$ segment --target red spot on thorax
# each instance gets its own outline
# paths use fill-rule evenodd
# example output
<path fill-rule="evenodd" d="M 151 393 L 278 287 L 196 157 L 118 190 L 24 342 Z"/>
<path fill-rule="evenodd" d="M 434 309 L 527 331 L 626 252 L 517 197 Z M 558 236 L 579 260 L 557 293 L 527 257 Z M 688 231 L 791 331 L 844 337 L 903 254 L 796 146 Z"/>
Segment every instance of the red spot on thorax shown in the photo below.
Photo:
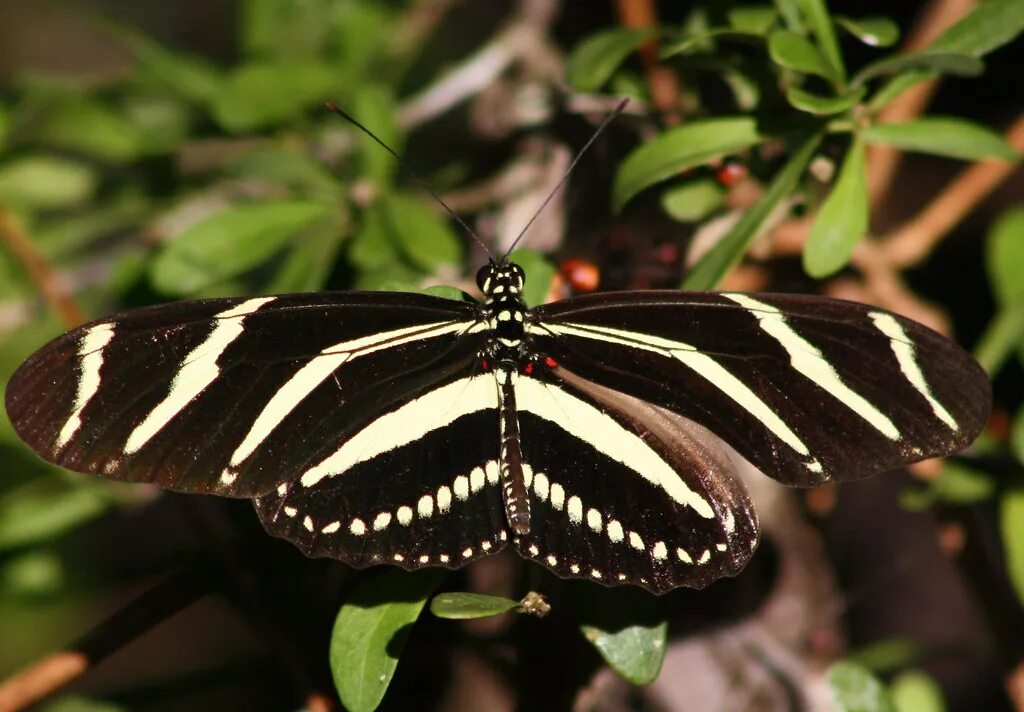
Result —
<path fill-rule="evenodd" d="M 491 370 L 491 365 L 489 360 L 487 359 L 482 359 L 481 362 L 481 366 L 484 371 L 487 372 Z"/>
<path fill-rule="evenodd" d="M 549 368 L 556 368 L 558 365 L 557 361 L 549 356 L 544 359 L 545 365 Z"/>
<path fill-rule="evenodd" d="M 523 370 L 527 374 L 532 374 L 532 373 L 534 369 L 534 364 L 532 361 L 526 363 Z"/>

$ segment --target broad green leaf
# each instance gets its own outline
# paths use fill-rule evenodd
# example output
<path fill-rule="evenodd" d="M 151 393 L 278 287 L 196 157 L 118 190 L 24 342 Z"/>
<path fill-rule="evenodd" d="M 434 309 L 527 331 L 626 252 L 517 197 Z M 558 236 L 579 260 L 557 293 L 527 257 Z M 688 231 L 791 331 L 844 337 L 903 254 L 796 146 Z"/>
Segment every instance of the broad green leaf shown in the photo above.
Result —
<path fill-rule="evenodd" d="M 134 94 L 125 98 L 122 109 L 123 116 L 132 125 L 138 144 L 139 153 L 147 155 L 169 154 L 175 152 L 188 137 L 194 112 L 182 98 L 164 94 Z"/>
<path fill-rule="evenodd" d="M 1018 0 L 989 0 L 979 4 L 966 16 L 950 28 L 929 47 L 929 51 L 961 53 L 979 58 L 997 48 L 1010 42 L 1024 30 L 1024 4 Z"/>
<path fill-rule="evenodd" d="M 937 497 L 943 501 L 961 505 L 973 504 L 991 498 L 996 490 L 996 484 L 992 475 L 980 470 L 975 469 L 959 461 L 953 460 L 945 460 L 943 464 L 940 476 L 932 483 L 932 487 Z"/>
<path fill-rule="evenodd" d="M 581 603 L 582 633 L 614 671 L 633 684 L 648 684 L 657 678 L 664 660 L 668 625 L 661 615 L 659 599 L 640 589 L 625 587 L 600 591 L 600 596 L 589 592 Z M 577 595 L 584 595 L 583 589 L 577 589 Z"/>
<path fill-rule="evenodd" d="M 404 141 L 396 121 L 396 111 L 394 99 L 389 90 L 379 85 L 369 85 L 358 90 L 354 102 L 354 109 L 357 119 L 364 125 L 372 128 L 373 132 L 387 145 L 400 155 L 403 149 Z M 370 179 L 379 190 L 385 190 L 389 186 L 399 165 L 397 160 L 367 134 L 352 127 L 360 147 L 361 170 L 360 176 Z"/>
<path fill-rule="evenodd" d="M 622 161 L 615 178 L 612 193 L 613 210 L 618 211 L 634 196 L 645 188 L 689 169 L 729 154 L 738 153 L 762 142 L 766 137 L 758 131 L 755 118 L 738 116 L 695 121 L 666 131 L 636 149 Z"/>
<path fill-rule="evenodd" d="M 329 64 L 310 61 L 281 61 L 277 62 L 255 63 L 243 65 L 225 77 L 222 90 L 214 99 L 212 109 L 217 122 L 229 132 L 243 133 L 262 129 L 294 119 L 331 96 L 338 83 L 338 74 Z"/>
<path fill-rule="evenodd" d="M 114 197 L 77 215 L 61 215 L 59 219 L 48 221 L 33 229 L 36 246 L 48 259 L 61 259 L 119 231 L 141 224 L 152 212 L 152 204 L 149 199 L 133 189 L 129 189 L 124 194 Z"/>
<path fill-rule="evenodd" d="M 297 191 L 298 197 L 315 199 L 340 205 L 344 199 L 345 185 L 321 163 L 305 153 L 281 147 L 261 148 L 239 155 L 230 160 L 224 168 L 225 173 L 241 180 L 262 182 L 284 186 Z"/>
<path fill-rule="evenodd" d="M 1016 593 L 1019 602 L 1024 606 L 1024 489 L 1017 487 L 1006 490 L 1000 501 L 1000 527 L 1006 559 L 1007 574 Z"/>
<path fill-rule="evenodd" d="M 774 24 L 778 16 L 778 12 L 776 8 L 770 5 L 758 5 L 754 6 L 743 6 L 732 8 L 727 12 L 727 18 L 731 27 L 744 32 L 761 35 L 768 33 Z"/>
<path fill-rule="evenodd" d="M 897 712 L 944 712 L 946 707 L 941 689 L 937 682 L 928 674 L 920 670 L 908 670 L 897 675 L 889 685 L 889 694 Z"/>
<path fill-rule="evenodd" d="M 73 160 L 44 155 L 26 155 L 0 164 L 0 201 L 12 206 L 27 209 L 53 209 L 66 208 L 81 204 L 89 200 L 97 188 L 98 176 L 90 167 Z"/>
<path fill-rule="evenodd" d="M 333 215 L 332 209 L 324 204 L 300 201 L 282 201 L 275 203 L 249 204 L 232 207 L 208 217 L 179 234 L 158 254 L 151 267 L 151 279 L 155 288 L 165 294 L 186 295 L 244 273 L 262 264 L 282 249 L 302 231 Z"/>
<path fill-rule="evenodd" d="M 578 91 L 591 92 L 600 89 L 633 51 L 645 42 L 659 33 L 654 29 L 632 29 L 620 28 L 600 32 L 584 40 L 572 50 L 567 61 L 566 75 L 569 85 Z"/>
<path fill-rule="evenodd" d="M 355 86 L 363 86 L 369 82 L 386 83 L 391 77 L 390 62 L 394 57 L 394 43 L 382 42 L 380 38 L 392 35 L 395 28 L 408 16 L 401 14 L 408 11 L 403 6 L 376 2 L 326 0 L 332 3 L 336 16 L 329 43 L 332 59 L 344 76 L 350 77 Z"/>
<path fill-rule="evenodd" d="M 776 174 L 768 188 L 758 201 L 748 209 L 719 242 L 700 259 L 683 280 L 682 288 L 689 290 L 713 290 L 728 271 L 738 262 L 774 212 L 797 188 L 800 178 L 821 142 L 821 134 L 815 134 L 805 141 L 782 169 Z"/>
<path fill-rule="evenodd" d="M 449 619 L 470 619 L 496 616 L 516 609 L 521 605 L 518 601 L 496 596 L 464 592 L 441 593 L 430 601 L 430 610 L 437 617 Z"/>
<path fill-rule="evenodd" d="M 143 71 L 169 87 L 180 96 L 191 101 L 203 104 L 214 101 L 221 91 L 222 77 L 214 68 L 203 60 L 170 50 L 142 34 L 128 27 L 111 25 L 108 30 L 132 52 Z"/>
<path fill-rule="evenodd" d="M 875 61 L 862 68 L 851 80 L 852 85 L 859 86 L 878 76 L 901 73 L 913 69 L 924 69 L 933 73 L 960 76 L 976 76 L 984 72 L 984 64 L 979 60 L 969 55 L 928 50 L 924 52 L 895 55 Z"/>
<path fill-rule="evenodd" d="M 898 24 L 886 17 L 875 17 L 853 18 L 841 16 L 833 16 L 834 22 L 866 45 L 878 47 L 887 47 L 893 45 L 898 41 L 900 33 Z"/>
<path fill-rule="evenodd" d="M 324 288 L 337 257 L 344 234 L 336 221 L 330 221 L 306 231 L 287 255 L 281 267 L 264 289 L 265 293 L 276 294 L 318 291 Z"/>
<path fill-rule="evenodd" d="M 1024 201 L 1002 213 L 989 232 L 986 243 L 986 263 L 989 280 L 998 303 L 1003 306 L 1013 305 L 1017 307 L 1024 308 L 1024 229 Z"/>
<path fill-rule="evenodd" d="M 91 481 L 72 485 L 58 476 L 43 476 L 0 493 L 0 551 L 56 538 L 100 516 L 117 502 L 106 487 Z"/>
<path fill-rule="evenodd" d="M 869 218 L 864 142 L 858 137 L 854 141 L 847 152 L 838 178 L 832 190 L 821 206 L 814 220 L 803 254 L 804 269 L 812 277 L 823 278 L 841 269 L 848 261 L 857 243 L 867 233 Z"/>
<path fill-rule="evenodd" d="M 827 672 L 826 677 L 838 712 L 896 712 L 882 684 L 866 669 L 854 663 L 842 661 L 832 665 Z"/>
<path fill-rule="evenodd" d="M 702 220 L 716 210 L 723 204 L 727 190 L 715 180 L 708 178 L 689 181 L 685 183 L 667 188 L 661 195 L 661 204 L 664 211 L 675 220 L 682 222 L 696 222 Z"/>
<path fill-rule="evenodd" d="M 1012 453 L 1019 463 L 1024 464 L 1024 404 L 1017 411 L 1013 421 L 1010 437 L 1010 448 Z"/>
<path fill-rule="evenodd" d="M 384 207 L 387 225 L 391 233 L 391 240 L 412 263 L 428 271 L 457 266 L 462 261 L 462 244 L 447 219 L 420 198 L 405 194 L 398 193 L 384 196 L 380 199 Z"/>
<path fill-rule="evenodd" d="M 851 90 L 840 96 L 823 96 L 811 93 L 797 87 L 790 87 L 785 92 L 788 101 L 793 107 L 805 112 L 817 115 L 833 115 L 847 111 L 857 105 L 863 98 L 866 90 L 862 87 Z"/>
<path fill-rule="evenodd" d="M 841 87 L 845 82 L 846 73 L 835 30 L 830 14 L 824 0 L 798 0 L 809 28 L 816 38 L 822 52 L 832 66 L 837 85 Z"/>
<path fill-rule="evenodd" d="M 867 105 L 870 112 L 875 113 L 882 109 L 908 89 L 913 86 L 934 77 L 934 72 L 920 68 L 911 68 L 897 74 L 886 81 L 872 96 Z"/>
<path fill-rule="evenodd" d="M 903 123 L 875 124 L 867 127 L 860 133 L 866 142 L 891 145 L 906 150 L 972 160 L 995 158 L 1011 161 L 1019 161 L 1020 155 L 1003 137 L 988 128 L 966 120 L 953 117 L 928 116 Z"/>
<path fill-rule="evenodd" d="M 466 294 L 460 289 L 456 287 L 447 285 L 432 285 L 421 290 L 423 293 L 454 301 L 466 301 Z"/>
<path fill-rule="evenodd" d="M 241 36 L 244 49 L 250 55 L 273 59 L 301 59 L 314 58 L 320 55 L 332 30 L 335 0 L 306 0 L 299 2 L 292 0 L 246 0 L 242 3 Z"/>
<path fill-rule="evenodd" d="M 786 29 L 780 29 L 771 33 L 768 38 L 768 47 L 769 55 L 774 62 L 782 67 L 806 74 L 810 74 L 823 77 L 836 84 L 841 83 L 841 79 L 829 61 L 815 45 L 803 36 Z"/>
<path fill-rule="evenodd" d="M 4 595 L 25 598 L 34 598 L 50 596 L 58 592 L 64 583 L 64 567 L 61 558 L 53 550 L 37 547 L 5 559 L 0 565 L 0 590 Z"/>
<path fill-rule="evenodd" d="M 348 257 L 352 265 L 365 272 L 377 271 L 398 260 L 397 246 L 392 239 L 392 233 L 387 223 L 383 202 L 378 201 L 363 211 L 360 225 L 349 246 Z"/>
<path fill-rule="evenodd" d="M 341 608 L 335 622 L 330 642 L 330 664 L 335 685 L 342 702 L 350 712 L 374 711 L 381 702 L 397 666 L 411 628 L 418 618 L 428 598 L 444 579 L 448 572 L 438 569 L 427 569 L 411 572 L 394 569 L 387 569 L 365 575 Z"/>
<path fill-rule="evenodd" d="M 115 162 L 127 162 L 133 160 L 139 155 L 143 142 L 135 126 L 123 116 L 117 113 L 106 104 L 86 97 L 53 102 L 40 117 L 24 129 L 27 140 L 37 144 L 60 148 L 104 161 Z"/>
<path fill-rule="evenodd" d="M 524 302 L 528 305 L 533 306 L 544 304 L 551 289 L 551 285 L 556 273 L 556 268 L 544 254 L 524 247 L 511 252 L 508 259 L 523 268 L 526 278 L 523 293 Z"/>

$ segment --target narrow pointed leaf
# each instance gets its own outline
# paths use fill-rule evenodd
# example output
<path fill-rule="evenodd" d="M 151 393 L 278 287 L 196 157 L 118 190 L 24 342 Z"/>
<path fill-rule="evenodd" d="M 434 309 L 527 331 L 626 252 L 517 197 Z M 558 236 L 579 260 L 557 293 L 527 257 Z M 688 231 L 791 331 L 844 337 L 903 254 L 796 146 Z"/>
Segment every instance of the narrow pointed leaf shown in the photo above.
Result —
<path fill-rule="evenodd" d="M 831 691 L 837 712 L 896 712 L 881 683 L 866 669 L 857 664 L 846 661 L 842 661 L 831 666 L 826 675 L 827 682 Z"/>
<path fill-rule="evenodd" d="M 857 243 L 865 234 L 868 228 L 869 214 L 865 160 L 865 149 L 862 139 L 857 138 L 848 150 L 836 184 L 822 205 L 813 223 L 803 254 L 803 262 L 806 273 L 816 278 L 822 278 L 832 274 L 846 265 Z"/>
<path fill-rule="evenodd" d="M 669 40 L 664 43 L 659 53 L 660 59 L 667 59 L 677 55 L 700 51 L 707 51 L 712 40 L 719 39 L 727 39 L 754 45 L 759 45 L 765 40 L 762 34 L 731 27 L 719 27 L 705 30 L 699 33 L 687 34 L 674 40 Z"/>
<path fill-rule="evenodd" d="M 934 72 L 921 68 L 912 68 L 901 72 L 890 78 L 876 91 L 867 104 L 868 110 L 872 113 L 878 112 L 908 89 L 913 86 L 934 77 Z"/>
<path fill-rule="evenodd" d="M 694 167 L 723 156 L 739 152 L 758 144 L 767 138 L 758 131 L 756 121 L 751 117 L 737 116 L 696 121 L 666 131 L 629 154 L 621 164 L 615 178 L 612 193 L 614 210 L 618 211 L 634 196 L 647 187 Z"/>
<path fill-rule="evenodd" d="M 852 90 L 840 96 L 823 96 L 811 93 L 797 87 L 791 87 L 786 90 L 786 99 L 793 107 L 805 112 L 816 115 L 833 115 L 847 111 L 857 105 L 863 99 L 865 92 L 863 87 Z"/>
<path fill-rule="evenodd" d="M 244 273 L 263 263 L 287 245 L 299 232 L 333 215 L 332 207 L 324 204 L 302 201 L 283 201 L 274 203 L 239 205 L 215 214 L 190 227 L 173 239 L 154 261 L 151 270 L 152 283 L 162 293 L 175 295 L 186 295 Z"/>
<path fill-rule="evenodd" d="M 824 0 L 798 0 L 809 28 L 816 38 L 819 47 L 831 66 L 838 85 L 844 84 L 846 73 L 835 30 L 830 14 Z"/>
<path fill-rule="evenodd" d="M 1019 601 L 1024 606 L 1024 488 L 1012 488 L 1004 494 L 1000 503 L 1000 525 L 1006 560 L 1007 573 Z"/>
<path fill-rule="evenodd" d="M 950 28 L 929 47 L 930 51 L 959 53 L 978 58 L 1010 42 L 1024 31 L 1024 4 L 1018 0 L 988 0 L 979 4 L 966 16 Z"/>
<path fill-rule="evenodd" d="M 371 711 L 378 707 L 394 674 L 412 626 L 418 618 L 428 598 L 444 579 L 447 572 L 439 569 L 427 569 L 411 572 L 394 569 L 387 569 L 366 576 L 342 606 L 334 624 L 330 646 L 330 664 L 336 688 L 343 704 L 353 712 Z"/>
<path fill-rule="evenodd" d="M 621 28 L 600 32 L 588 38 L 575 47 L 568 58 L 566 73 L 568 83 L 578 91 L 589 92 L 599 90 L 633 51 L 645 42 L 659 33 L 654 29 L 625 29 Z"/>
<path fill-rule="evenodd" d="M 966 54 L 930 50 L 918 53 L 896 55 L 878 60 L 861 69 L 851 80 L 852 85 L 859 86 L 878 76 L 900 73 L 912 69 L 924 69 L 934 73 L 961 76 L 976 76 L 984 72 L 984 64 L 978 59 Z"/>
<path fill-rule="evenodd" d="M 502 597 L 464 592 L 441 593 L 430 601 L 430 611 L 437 617 L 449 619 L 472 619 L 499 615 L 515 609 L 519 607 L 519 602 Z"/>
<path fill-rule="evenodd" d="M 277 294 L 318 291 L 324 288 L 340 248 L 344 233 L 335 219 L 318 225 L 301 236 L 296 245 L 291 249 L 273 278 L 266 286 L 263 291 L 269 294 Z"/>
<path fill-rule="evenodd" d="M 789 30 L 781 29 L 771 33 L 768 39 L 768 50 L 772 61 L 782 67 L 806 74 L 810 74 L 823 77 L 835 83 L 841 81 L 835 69 L 821 51 L 807 38 Z"/>
<path fill-rule="evenodd" d="M 903 123 L 877 124 L 869 126 L 862 131 L 863 138 L 869 143 L 879 143 L 895 146 L 904 150 L 972 160 L 995 158 L 1010 161 L 1020 160 L 1020 154 L 999 134 L 981 125 L 960 118 L 930 116 Z"/>
<path fill-rule="evenodd" d="M 866 45 L 878 47 L 887 47 L 895 44 L 899 38 L 899 26 L 889 18 L 885 17 L 850 18 L 841 16 L 834 16 L 834 22 Z"/>
<path fill-rule="evenodd" d="M 729 270 L 738 262 L 765 225 L 777 207 L 796 190 L 799 180 L 821 142 L 821 134 L 816 134 L 806 140 L 788 162 L 775 176 L 767 190 L 755 204 L 749 208 L 718 243 L 702 257 L 684 278 L 681 288 L 688 290 L 713 290 Z"/>
<path fill-rule="evenodd" d="M 1024 306 L 1024 281 L 1021 277 L 1024 273 L 1024 205 L 1019 205 L 1003 213 L 989 231 L 986 244 L 986 262 L 988 274 L 996 300 L 1001 306 Z"/>
<path fill-rule="evenodd" d="M 755 34 L 766 34 L 775 23 L 779 13 L 772 5 L 757 5 L 755 6 L 742 6 L 730 9 L 727 14 L 730 26 L 738 30 Z"/>

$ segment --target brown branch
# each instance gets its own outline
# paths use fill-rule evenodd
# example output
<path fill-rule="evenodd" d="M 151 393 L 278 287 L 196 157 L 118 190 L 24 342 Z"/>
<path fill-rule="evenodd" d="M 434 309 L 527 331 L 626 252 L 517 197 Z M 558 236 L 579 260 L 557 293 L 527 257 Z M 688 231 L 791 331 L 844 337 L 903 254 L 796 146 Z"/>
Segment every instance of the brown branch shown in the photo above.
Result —
<path fill-rule="evenodd" d="M 671 68 L 660 63 L 658 55 L 660 41 L 655 37 L 640 46 L 639 54 L 645 70 L 646 83 L 650 92 L 652 104 L 665 115 L 668 122 L 677 123 L 680 117 L 678 116 L 680 91 L 676 74 Z M 616 4 L 619 20 L 623 27 L 635 29 L 658 28 L 657 11 L 652 0 L 618 0 Z"/>
<path fill-rule="evenodd" d="M 4 205 L 0 203 L 0 239 L 23 267 L 45 301 L 60 317 L 67 326 L 74 327 L 84 322 L 83 313 L 68 293 L 47 260 L 37 249 L 32 240 L 22 228 L 14 214 Z"/>
<path fill-rule="evenodd" d="M 902 46 L 903 50 L 908 52 L 920 50 L 926 47 L 977 5 L 976 0 L 932 0 L 924 9 Z M 877 206 L 888 193 L 902 159 L 902 152 L 895 147 L 882 145 L 869 146 L 868 171 L 868 181 L 872 205 Z M 938 79 L 931 79 L 910 87 L 879 112 L 875 119 L 882 123 L 896 123 L 905 122 L 921 114 L 930 102 L 938 85 Z"/>
<path fill-rule="evenodd" d="M 191 573 L 178 573 L 165 579 L 101 623 L 66 650 L 54 653 L 11 676 L 0 684 L 0 711 L 14 712 L 50 695 L 80 676 L 127 643 L 178 612 L 210 591 L 208 586 L 201 584 Z"/>
<path fill-rule="evenodd" d="M 914 265 L 927 256 L 941 239 L 1018 168 L 1018 163 L 992 160 L 975 164 L 966 169 L 922 210 L 905 224 L 889 235 L 883 246 L 888 260 L 897 267 L 904 268 Z M 1020 115 L 1005 134 L 1007 141 L 1019 152 L 1024 152 L 1024 115 Z"/>

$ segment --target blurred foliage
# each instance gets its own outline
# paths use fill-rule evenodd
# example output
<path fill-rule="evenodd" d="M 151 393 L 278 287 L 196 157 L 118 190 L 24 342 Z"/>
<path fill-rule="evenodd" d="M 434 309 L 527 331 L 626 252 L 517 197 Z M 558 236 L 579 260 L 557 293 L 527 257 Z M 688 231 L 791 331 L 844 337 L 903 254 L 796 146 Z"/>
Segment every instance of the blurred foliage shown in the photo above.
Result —
<path fill-rule="evenodd" d="M 237 63 L 226 66 L 164 46 L 130 27 L 105 23 L 104 31 L 135 58 L 130 70 L 84 86 L 65 77 L 25 71 L 0 97 L 0 204 L 10 211 L 91 316 L 168 299 L 345 288 L 425 290 L 460 299 L 460 289 L 428 286 L 439 281 L 472 284 L 465 240 L 435 203 L 413 188 L 390 155 L 322 107 L 328 99 L 351 111 L 400 154 L 419 125 L 401 117 L 415 97 L 407 89 L 410 74 L 442 86 L 454 73 L 419 64 L 427 36 L 411 31 L 409 5 L 362 0 L 244 0 L 240 5 Z M 831 16 L 823 0 L 778 0 L 773 4 L 733 6 L 698 1 L 682 25 L 646 30 L 603 27 L 568 50 L 564 80 L 573 91 L 597 95 L 627 92 L 650 106 L 636 51 L 657 37 L 664 65 L 695 81 L 685 86 L 686 123 L 672 127 L 645 116 L 640 140 L 616 168 L 609 201 L 617 212 L 649 192 L 672 221 L 700 226 L 731 210 L 713 171 L 723 157 L 743 155 L 765 190 L 683 278 L 686 289 L 712 289 L 747 256 L 754 241 L 779 216 L 798 206 L 815 217 L 802 259 L 807 274 L 819 279 L 842 271 L 870 223 L 865 160 L 867 146 L 880 145 L 964 160 L 1019 160 L 1017 153 L 993 130 L 958 117 L 930 116 L 897 125 L 877 122 L 878 113 L 911 86 L 939 75 L 976 76 L 984 70 L 984 57 L 1024 31 L 1024 5 L 1018 0 L 988 0 L 928 47 L 913 53 L 890 52 L 901 32 L 889 18 Z M 135 489 L 68 475 L 30 458 L 0 414 L 0 455 L 10 465 L 0 485 L 0 610 L 18 616 L 28 601 L 67 596 L 66 611 L 87 606 L 68 587 L 64 563 L 52 547 L 85 524 L 143 497 Z M 329 651 L 337 691 L 349 710 L 373 709 L 381 702 L 399 660 L 406 635 L 444 576 L 436 570 L 411 574 L 396 570 L 362 577 L 338 613 Z M 664 659 L 667 623 L 646 592 L 601 589 L 581 602 L 580 632 L 612 668 L 637 685 L 655 679 Z M 1024 210 L 1024 204 L 1004 214 L 988 234 L 988 270 L 997 312 L 976 350 L 993 377 L 1011 359 L 1024 359 Z M 998 499 L 1008 572 L 1024 601 L 1024 508 L 1020 487 L 1006 487 L 979 463 L 949 462 L 936 481 L 907 491 L 906 507 L 961 506 Z M 38 290 L 9 250 L 0 251 L 0 299 L 24 316 L 0 334 L 0 378 L 6 380 L 22 359 L 65 328 L 39 304 Z M 930 678 L 910 669 L 886 687 L 858 662 L 843 662 L 828 675 L 839 710 L 942 710 L 942 698 Z M 67 641 L 62 613 L 47 627 L 26 626 L 6 639 L 0 667 Z M 527 302 L 540 304 L 549 294 L 557 271 L 545 255 L 522 247 L 511 256 L 529 273 Z M 434 612 L 452 619 L 515 611 L 516 601 L 453 598 L 432 602 Z M 914 644 L 899 640 L 897 660 L 884 673 L 907 669 L 918 655 Z M 118 708 L 80 698 L 51 701 L 47 710 Z M 428 184 L 465 171 L 464 156 L 425 174 Z M 1011 428 L 1018 468 L 1024 466 L 1024 410 Z M 834 179 L 823 181 L 807 169 L 816 160 L 832 163 Z M 556 104 L 561 88 L 545 86 L 543 103 Z M 877 57 L 857 67 L 865 47 Z M 997 442 L 991 450 L 1007 455 L 1010 446 Z"/>

